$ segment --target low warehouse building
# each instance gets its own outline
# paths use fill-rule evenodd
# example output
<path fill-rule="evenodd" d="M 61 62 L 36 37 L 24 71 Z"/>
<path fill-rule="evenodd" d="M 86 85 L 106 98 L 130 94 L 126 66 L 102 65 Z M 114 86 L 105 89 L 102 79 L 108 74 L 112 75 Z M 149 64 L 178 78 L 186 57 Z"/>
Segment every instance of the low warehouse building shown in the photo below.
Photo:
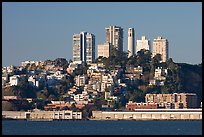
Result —
<path fill-rule="evenodd" d="M 202 120 L 202 109 L 142 109 L 132 112 L 128 112 L 108 111 L 93 111 L 92 114 L 92 119 L 99 120 Z"/>

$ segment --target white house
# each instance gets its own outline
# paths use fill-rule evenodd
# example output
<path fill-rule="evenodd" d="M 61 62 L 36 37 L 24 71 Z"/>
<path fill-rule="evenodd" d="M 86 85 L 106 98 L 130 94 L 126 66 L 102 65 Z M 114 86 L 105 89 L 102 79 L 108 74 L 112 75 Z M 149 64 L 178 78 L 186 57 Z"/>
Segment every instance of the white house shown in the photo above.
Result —
<path fill-rule="evenodd" d="M 11 86 L 17 85 L 19 82 L 19 75 L 14 75 L 10 77 L 10 82 L 9 82 Z"/>

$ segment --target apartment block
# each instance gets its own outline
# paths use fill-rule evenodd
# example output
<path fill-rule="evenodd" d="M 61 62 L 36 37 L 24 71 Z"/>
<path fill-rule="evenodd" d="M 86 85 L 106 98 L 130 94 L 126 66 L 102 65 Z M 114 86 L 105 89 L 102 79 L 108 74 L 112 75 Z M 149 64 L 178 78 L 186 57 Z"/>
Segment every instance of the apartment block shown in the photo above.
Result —
<path fill-rule="evenodd" d="M 136 51 L 136 55 L 137 53 L 137 52 L 143 49 L 148 50 L 150 50 L 150 41 L 145 38 L 147 37 L 143 36 L 142 35 L 141 40 L 137 40 Z"/>
<path fill-rule="evenodd" d="M 118 26 L 110 26 L 106 28 L 105 27 L 106 33 L 106 42 L 108 42 L 112 44 L 113 46 L 114 47 L 121 51 L 123 51 L 123 28 L 122 28 Z"/>
<path fill-rule="evenodd" d="M 98 47 L 98 57 L 100 57 L 101 56 L 102 57 L 106 57 L 107 59 L 110 55 L 110 54 L 112 47 L 111 43 L 105 43 L 103 44 L 99 44 Z"/>
<path fill-rule="evenodd" d="M 82 32 L 79 34 L 74 34 L 73 37 L 73 61 L 81 61 L 89 63 L 92 63 L 94 61 L 95 57 L 95 36 L 93 34 L 86 32 Z"/>
<path fill-rule="evenodd" d="M 194 93 L 174 93 L 172 94 L 146 94 L 145 98 L 145 102 L 148 103 L 155 103 L 159 104 L 160 107 L 166 107 L 171 103 L 173 103 L 174 108 L 196 108 L 198 107 L 197 102 L 197 95 Z"/>
<path fill-rule="evenodd" d="M 156 103 L 142 103 L 144 102 L 139 103 L 130 101 L 126 104 L 126 109 L 130 111 L 134 111 L 136 109 L 157 109 L 158 108 L 158 104 Z"/>
<path fill-rule="evenodd" d="M 153 50 L 153 54 L 152 52 L 153 57 L 157 54 L 161 54 L 162 62 L 166 62 L 168 58 L 169 55 L 168 50 L 168 44 L 169 46 L 168 40 L 161 37 L 157 37 L 157 38 L 153 40 L 153 48 L 152 46 Z"/>

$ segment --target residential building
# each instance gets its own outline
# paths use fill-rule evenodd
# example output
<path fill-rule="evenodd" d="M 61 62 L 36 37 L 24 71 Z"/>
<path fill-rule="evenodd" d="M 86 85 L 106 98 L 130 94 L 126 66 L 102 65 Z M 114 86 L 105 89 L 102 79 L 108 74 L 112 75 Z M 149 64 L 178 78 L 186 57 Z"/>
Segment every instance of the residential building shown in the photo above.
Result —
<path fill-rule="evenodd" d="M 172 94 L 146 94 L 145 98 L 145 102 L 148 103 L 155 103 L 159 104 L 160 107 L 167 107 L 169 103 L 173 103 L 174 108 L 196 108 L 198 107 L 197 102 L 197 95 L 194 93 L 174 93 Z"/>
<path fill-rule="evenodd" d="M 133 56 L 135 53 L 135 39 L 134 28 L 129 28 L 128 31 L 128 57 Z"/>
<path fill-rule="evenodd" d="M 29 84 L 34 87 L 37 87 L 38 89 L 39 85 L 39 80 L 36 79 L 36 77 L 32 76 L 31 75 L 28 79 Z"/>
<path fill-rule="evenodd" d="M 79 86 L 84 86 L 87 82 L 88 78 L 87 75 L 77 75 L 79 76 L 75 76 L 75 79 L 74 77 L 76 85 Z"/>
<path fill-rule="evenodd" d="M 105 43 L 103 44 L 99 44 L 98 47 L 98 57 L 100 57 L 100 56 L 108 58 L 110 55 L 110 54 L 112 47 L 111 43 Z"/>
<path fill-rule="evenodd" d="M 168 44 L 169 46 L 168 40 L 161 37 L 157 37 L 157 39 L 154 39 L 153 42 L 153 48 L 152 46 L 153 50 L 153 54 L 152 52 L 153 57 L 157 54 L 161 54 L 162 62 L 166 62 L 168 58 L 169 53 L 168 52 Z"/>
<path fill-rule="evenodd" d="M 141 40 L 137 40 L 136 51 L 136 55 L 137 53 L 137 52 L 141 50 L 142 49 L 150 50 L 150 41 L 145 38 L 147 37 L 143 36 L 142 35 Z"/>
<path fill-rule="evenodd" d="M 142 103 L 144 102 L 139 103 L 130 101 L 126 104 L 126 109 L 130 111 L 134 111 L 136 109 L 157 109 L 158 107 L 157 103 Z"/>
<path fill-rule="evenodd" d="M 113 46 L 114 47 L 119 50 L 122 51 L 123 51 L 123 28 L 122 28 L 118 26 L 110 26 L 104 29 L 106 29 L 106 42 L 108 42 L 112 44 Z"/>
<path fill-rule="evenodd" d="M 10 77 L 10 81 L 9 82 L 11 86 L 13 86 L 16 85 L 14 86 L 18 85 L 19 81 L 19 75 L 14 75 Z"/>
<path fill-rule="evenodd" d="M 149 82 L 149 86 L 154 85 L 160 86 L 164 86 L 164 80 L 150 79 Z M 166 77 L 161 77 L 164 78 Z"/>
<path fill-rule="evenodd" d="M 81 32 L 80 34 L 74 34 L 73 37 L 73 61 L 81 61 L 89 63 L 92 63 L 94 61 L 95 57 L 95 36 L 93 34 L 85 32 Z"/>
<path fill-rule="evenodd" d="M 154 79 L 159 80 L 164 80 L 167 78 L 165 77 L 167 74 L 167 69 L 159 68 L 159 67 L 155 69 Z"/>
<path fill-rule="evenodd" d="M 73 61 L 81 61 L 82 59 L 82 47 L 83 49 L 82 44 L 82 38 L 81 34 L 74 34 L 73 37 Z"/>
<path fill-rule="evenodd" d="M 92 63 L 95 59 L 95 36 L 93 34 L 89 33 L 87 33 L 86 38 L 86 62 L 88 63 Z"/>

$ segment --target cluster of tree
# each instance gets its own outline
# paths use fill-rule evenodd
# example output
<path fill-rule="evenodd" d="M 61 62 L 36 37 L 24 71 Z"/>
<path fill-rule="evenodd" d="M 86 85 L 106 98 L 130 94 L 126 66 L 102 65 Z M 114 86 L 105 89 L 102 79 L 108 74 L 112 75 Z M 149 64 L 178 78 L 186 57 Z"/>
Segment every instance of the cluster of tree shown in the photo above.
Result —
<path fill-rule="evenodd" d="M 113 48 L 110 53 L 110 56 L 108 58 L 104 57 L 100 57 L 95 60 L 95 62 L 100 63 L 100 62 L 104 63 L 105 67 L 107 70 L 111 70 L 115 68 L 116 66 L 120 66 L 121 68 L 125 68 L 126 64 L 126 63 L 128 60 L 128 53 L 126 52 L 120 51 L 115 48 Z"/>
<path fill-rule="evenodd" d="M 68 68 L 69 64 L 69 62 L 64 58 L 58 58 L 54 60 L 54 65 L 56 66 L 63 67 L 63 69 L 64 69 Z"/>

